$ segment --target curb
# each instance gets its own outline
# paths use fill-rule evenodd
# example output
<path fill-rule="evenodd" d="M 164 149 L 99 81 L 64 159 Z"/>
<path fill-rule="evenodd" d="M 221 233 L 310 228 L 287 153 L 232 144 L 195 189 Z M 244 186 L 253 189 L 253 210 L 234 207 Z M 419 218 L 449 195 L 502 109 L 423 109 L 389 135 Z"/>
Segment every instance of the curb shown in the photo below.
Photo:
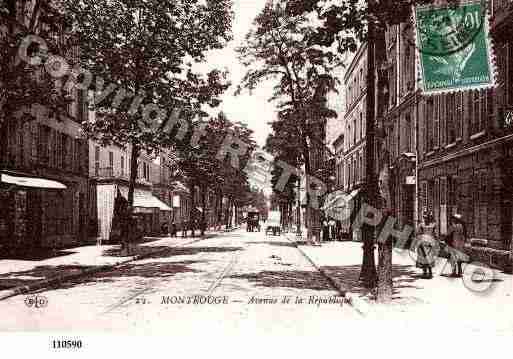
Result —
<path fill-rule="evenodd" d="M 12 297 L 23 294 L 28 294 L 35 291 L 53 286 L 60 283 L 86 276 L 99 272 L 112 269 L 123 264 L 139 260 L 167 251 L 168 248 L 137 255 L 121 260 L 112 264 L 96 266 L 92 268 L 84 269 L 78 273 L 63 275 L 50 278 L 35 282 L 35 283 L 23 286 L 19 286 L 14 288 L 5 290 L 0 293 L 0 301 Z M 169 248 L 180 247 L 198 242 L 212 237 L 205 236 L 205 238 L 201 238 L 191 241 Z"/>
<path fill-rule="evenodd" d="M 326 270 L 316 264 L 306 252 L 298 245 L 297 241 L 289 239 L 287 235 L 284 237 L 295 246 L 305 259 L 307 259 L 309 263 L 325 277 L 328 281 L 339 293 L 342 296 L 349 302 L 346 302 L 362 316 L 369 312 L 369 305 L 363 300 L 359 298 L 354 294 L 350 292 L 347 286 L 328 273 Z"/>

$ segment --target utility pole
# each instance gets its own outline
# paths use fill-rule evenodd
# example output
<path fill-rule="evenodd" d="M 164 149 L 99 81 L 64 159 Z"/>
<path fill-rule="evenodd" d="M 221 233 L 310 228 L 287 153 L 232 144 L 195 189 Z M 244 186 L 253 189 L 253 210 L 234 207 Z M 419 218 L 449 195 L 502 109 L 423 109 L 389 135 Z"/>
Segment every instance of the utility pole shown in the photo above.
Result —
<path fill-rule="evenodd" d="M 376 208 L 376 199 L 378 191 L 375 169 L 375 119 L 376 115 L 375 76 L 375 32 L 376 30 L 373 16 L 375 4 L 375 0 L 368 0 L 368 14 L 372 15 L 368 17 L 367 56 L 366 106 L 365 160 L 366 158 L 365 175 L 365 180 L 363 194 L 362 203 Z M 366 288 L 375 288 L 377 281 L 377 275 L 374 257 L 375 241 L 375 229 L 368 225 L 364 224 L 362 229 L 363 239 L 363 258 L 360 276 L 360 280 Z"/>

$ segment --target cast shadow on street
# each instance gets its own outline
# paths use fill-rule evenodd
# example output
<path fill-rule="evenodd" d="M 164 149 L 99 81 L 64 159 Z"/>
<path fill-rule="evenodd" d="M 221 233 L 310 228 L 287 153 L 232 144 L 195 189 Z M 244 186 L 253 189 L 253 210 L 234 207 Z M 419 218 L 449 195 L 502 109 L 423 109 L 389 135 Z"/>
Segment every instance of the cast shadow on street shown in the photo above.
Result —
<path fill-rule="evenodd" d="M 0 290 L 3 290 L 21 286 L 31 285 L 40 281 L 64 275 L 78 275 L 84 270 L 91 268 L 90 266 L 70 265 L 59 265 L 55 266 L 47 265 L 38 266 L 30 270 L 1 274 L 0 277 Z"/>
<path fill-rule="evenodd" d="M 157 246 L 139 246 L 134 249 L 129 256 L 139 255 L 143 255 L 145 258 L 165 258 L 175 256 L 190 256 L 202 253 L 218 253 L 238 251 L 244 249 L 241 247 L 218 247 L 214 246 L 208 247 L 207 246 L 201 247 L 179 247 Z M 124 253 L 122 252 L 120 248 L 112 248 L 104 251 L 103 256 L 116 257 L 129 257 Z"/>
<path fill-rule="evenodd" d="M 350 265 L 348 266 L 326 266 L 322 267 L 327 273 L 345 286 L 349 292 L 363 296 L 371 295 L 371 291 L 363 286 L 359 279 L 361 270 L 361 265 Z M 400 295 L 401 289 L 409 288 L 420 289 L 423 287 L 415 285 L 422 283 L 419 275 L 408 265 L 393 265 L 392 272 L 393 280 L 394 278 L 393 291 L 394 299 L 401 299 Z"/>
<path fill-rule="evenodd" d="M 234 275 L 233 275 L 228 278 L 239 279 L 243 279 L 262 287 L 283 288 L 290 288 L 314 290 L 333 290 L 333 287 L 329 283 L 327 279 L 318 272 L 312 271 L 260 271 L 262 272 Z"/>
<path fill-rule="evenodd" d="M 182 261 L 180 262 L 150 262 L 138 264 L 134 263 L 129 263 L 88 275 L 79 275 L 83 271 L 93 268 L 93 266 L 75 266 L 71 265 L 53 266 L 38 266 L 31 270 L 0 275 L 0 290 L 29 285 L 37 282 L 41 280 L 49 279 L 63 275 L 76 275 L 76 278 L 71 278 L 67 281 L 54 286 L 63 289 L 70 288 L 82 284 L 113 282 L 119 279 L 133 277 L 148 278 L 162 278 L 171 277 L 180 273 L 198 272 L 189 266 L 204 262 L 205 261 Z"/>
<path fill-rule="evenodd" d="M 0 260 L 13 260 L 34 261 L 38 261 L 75 254 L 76 252 L 72 250 L 65 250 L 43 249 L 37 249 L 39 250 L 26 251 L 14 253 L 4 253 L 0 254 Z"/>
<path fill-rule="evenodd" d="M 110 270 L 102 271 L 97 273 L 92 276 L 85 276 L 68 281 L 59 285 L 59 289 L 68 289 L 80 285 L 89 285 L 97 283 L 111 283 L 124 278 L 140 278 L 148 280 L 153 279 L 163 279 L 172 277 L 178 274 L 187 273 L 194 273 L 199 271 L 190 266 L 204 262 L 206 261 L 182 261 L 180 262 L 151 262 L 140 264 L 130 263 L 116 267 Z"/>
<path fill-rule="evenodd" d="M 264 244 L 268 245 L 284 247 L 288 247 L 295 248 L 296 246 L 295 244 L 288 241 L 281 241 L 275 240 L 277 241 L 258 241 L 246 242 L 246 244 L 257 245 Z"/>

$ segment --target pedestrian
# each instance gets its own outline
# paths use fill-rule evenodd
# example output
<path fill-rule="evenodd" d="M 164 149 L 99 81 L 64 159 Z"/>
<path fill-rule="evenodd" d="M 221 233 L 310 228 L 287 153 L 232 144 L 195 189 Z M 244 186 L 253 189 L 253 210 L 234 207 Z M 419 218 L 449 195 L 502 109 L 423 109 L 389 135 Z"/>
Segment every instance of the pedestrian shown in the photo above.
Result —
<path fill-rule="evenodd" d="M 334 220 L 332 219 L 330 219 L 328 223 L 329 229 L 329 240 L 331 241 L 335 241 L 336 238 L 335 237 L 336 224 Z"/>
<path fill-rule="evenodd" d="M 168 225 L 165 223 L 164 222 L 161 226 L 161 234 L 170 236 L 168 229 Z"/>
<path fill-rule="evenodd" d="M 322 222 L 322 242 L 329 240 L 329 233 L 328 222 L 325 218 Z"/>
<path fill-rule="evenodd" d="M 177 234 L 176 225 L 174 222 L 171 225 L 171 229 L 170 234 L 171 232 L 171 237 L 176 237 Z"/>
<path fill-rule="evenodd" d="M 446 242 L 449 248 L 451 267 L 452 265 L 452 277 L 462 277 L 462 265 L 465 257 L 464 250 L 467 236 L 467 232 L 465 224 L 462 215 L 458 214 L 454 214 L 451 218 L 450 225 L 446 239 Z"/>
<path fill-rule="evenodd" d="M 417 256 L 416 267 L 423 269 L 423 278 L 428 279 L 433 279 L 432 268 L 434 265 L 435 259 L 434 250 L 436 246 L 435 231 L 435 227 L 436 225 L 432 214 L 427 212 L 423 215 L 423 222 L 420 226 L 420 234 L 417 240 L 417 249 L 416 247 Z"/>

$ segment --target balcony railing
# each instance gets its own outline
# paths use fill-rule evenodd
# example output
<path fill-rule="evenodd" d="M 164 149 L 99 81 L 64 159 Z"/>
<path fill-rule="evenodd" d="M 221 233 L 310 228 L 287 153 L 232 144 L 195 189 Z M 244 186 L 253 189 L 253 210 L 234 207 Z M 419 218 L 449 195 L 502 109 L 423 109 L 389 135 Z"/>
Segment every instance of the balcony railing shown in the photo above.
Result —
<path fill-rule="evenodd" d="M 128 180 L 129 178 L 127 173 L 125 172 L 122 173 L 120 170 L 116 170 L 112 167 L 106 167 L 102 168 L 99 168 L 95 169 L 95 177 L 100 178 L 112 178 Z"/>
<path fill-rule="evenodd" d="M 96 168 L 94 171 L 94 177 L 101 179 L 121 179 L 129 182 L 129 174 L 126 172 L 121 173 L 121 170 L 110 167 L 104 167 L 102 168 Z M 138 176 L 136 179 L 137 184 L 145 185 L 149 185 L 153 184 L 147 179 Z"/>

